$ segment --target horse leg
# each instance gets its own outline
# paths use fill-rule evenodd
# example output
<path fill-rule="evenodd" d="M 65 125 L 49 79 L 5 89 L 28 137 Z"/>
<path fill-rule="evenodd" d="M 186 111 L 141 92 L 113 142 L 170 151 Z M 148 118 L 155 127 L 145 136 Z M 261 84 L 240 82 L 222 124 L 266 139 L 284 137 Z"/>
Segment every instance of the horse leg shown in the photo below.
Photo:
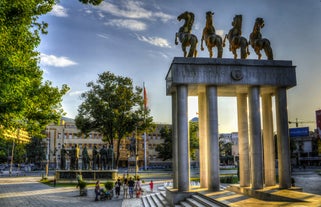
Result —
<path fill-rule="evenodd" d="M 209 45 L 208 48 L 209 53 L 209 57 L 212 58 L 213 56 L 212 46 Z"/>
<path fill-rule="evenodd" d="M 246 48 L 245 46 L 241 46 L 241 59 L 246 59 L 247 55 Z"/>
<path fill-rule="evenodd" d="M 264 48 L 264 50 L 268 60 L 273 60 L 273 56 L 272 47 L 271 49 L 270 45 L 266 45 Z"/>
<path fill-rule="evenodd" d="M 223 50 L 222 41 L 221 37 L 218 36 L 216 43 L 217 49 L 218 55 L 217 53 L 217 58 L 222 58 Z"/>
<path fill-rule="evenodd" d="M 185 58 L 187 54 L 186 47 L 185 45 L 184 47 L 182 43 L 182 50 Z"/>

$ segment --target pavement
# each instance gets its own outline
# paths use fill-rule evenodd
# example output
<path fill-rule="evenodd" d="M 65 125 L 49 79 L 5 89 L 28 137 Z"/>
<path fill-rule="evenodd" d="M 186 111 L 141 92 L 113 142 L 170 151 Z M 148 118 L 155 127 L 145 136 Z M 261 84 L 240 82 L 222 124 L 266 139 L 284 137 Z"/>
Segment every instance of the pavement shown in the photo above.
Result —
<path fill-rule="evenodd" d="M 121 194 L 120 198 L 113 198 L 112 200 L 100 201 L 95 201 L 95 196 L 93 187 L 88 188 L 88 196 L 79 196 L 79 189 L 72 187 L 51 187 L 45 184 L 39 183 L 40 177 L 2 177 L 0 180 L 0 206 L 3 207 L 67 207 L 80 207 L 78 206 L 87 207 L 109 206 L 114 207 L 142 207 L 141 199 L 137 198 L 127 199 L 123 199 Z M 147 186 L 143 186 L 143 190 L 145 188 L 147 193 Z"/>

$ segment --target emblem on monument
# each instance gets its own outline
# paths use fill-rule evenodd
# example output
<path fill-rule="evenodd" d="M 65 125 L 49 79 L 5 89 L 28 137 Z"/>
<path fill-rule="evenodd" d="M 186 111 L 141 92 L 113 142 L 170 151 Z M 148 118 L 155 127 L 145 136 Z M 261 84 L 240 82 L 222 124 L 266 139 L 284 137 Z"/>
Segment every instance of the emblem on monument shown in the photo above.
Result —
<path fill-rule="evenodd" d="M 243 75 L 242 70 L 238 69 L 234 70 L 233 71 L 232 69 L 231 74 L 232 79 L 238 81 L 243 79 Z"/>

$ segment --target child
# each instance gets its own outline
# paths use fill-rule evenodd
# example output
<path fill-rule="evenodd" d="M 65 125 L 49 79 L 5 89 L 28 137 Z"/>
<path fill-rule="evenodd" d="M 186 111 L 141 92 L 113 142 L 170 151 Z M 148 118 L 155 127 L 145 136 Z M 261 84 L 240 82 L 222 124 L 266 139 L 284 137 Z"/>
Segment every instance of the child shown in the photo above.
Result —
<path fill-rule="evenodd" d="M 151 180 L 149 184 L 150 188 L 150 191 L 153 192 L 153 188 L 154 184 L 153 185 L 153 180 Z"/>

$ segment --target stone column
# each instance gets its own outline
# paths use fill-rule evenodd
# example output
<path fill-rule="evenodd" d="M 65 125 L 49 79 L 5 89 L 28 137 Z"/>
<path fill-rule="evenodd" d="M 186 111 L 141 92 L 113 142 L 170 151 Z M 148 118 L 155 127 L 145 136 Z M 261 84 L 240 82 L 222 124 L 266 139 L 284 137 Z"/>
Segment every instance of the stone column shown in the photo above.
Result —
<path fill-rule="evenodd" d="M 207 121 L 207 107 L 206 102 L 207 104 L 207 99 L 205 93 L 206 92 L 200 92 L 198 95 L 198 113 L 199 117 L 198 121 L 199 127 L 199 159 L 200 167 L 199 165 L 200 173 L 200 187 L 203 188 L 208 188 L 208 153 L 207 148 L 208 150 L 207 139 L 207 133 L 206 129 Z"/>
<path fill-rule="evenodd" d="M 278 88 L 276 94 L 275 100 L 276 104 L 276 110 L 277 132 L 277 138 L 278 160 L 278 165 L 279 183 L 279 187 L 282 188 L 290 188 L 291 186 L 291 182 L 290 159 L 290 143 L 288 130 L 288 124 L 287 103 L 286 88 Z"/>
<path fill-rule="evenodd" d="M 243 93 L 239 93 L 238 95 L 237 93 L 237 102 L 238 124 L 238 128 L 239 150 L 239 166 L 240 182 L 240 186 L 243 187 L 249 187 L 250 185 L 250 173 L 249 152 L 249 147 L 248 126 L 248 119 L 247 98 L 247 94 Z"/>
<path fill-rule="evenodd" d="M 218 131 L 218 125 L 217 92 L 217 87 L 215 86 L 207 86 L 206 88 L 207 104 L 207 123 L 208 141 L 207 139 L 208 145 L 208 186 L 209 190 L 218 191 L 220 190 L 219 167 L 219 154 Z"/>
<path fill-rule="evenodd" d="M 188 86 L 186 85 L 178 85 L 177 88 L 177 125 L 178 147 L 178 172 L 180 173 L 178 177 L 178 191 L 189 191 L 190 183 L 189 178 L 190 180 L 190 162 L 189 149 L 188 126 Z"/>
<path fill-rule="evenodd" d="M 258 86 L 254 86 L 249 88 L 249 121 L 250 125 L 249 129 L 250 135 L 250 152 L 251 174 L 251 188 L 254 189 L 259 189 L 263 188 L 263 161 L 261 130 L 260 106 L 260 89 Z"/>
<path fill-rule="evenodd" d="M 263 130 L 264 158 L 264 174 L 265 186 L 273 186 L 276 184 L 275 163 L 275 147 L 273 131 L 273 123 L 272 102 L 272 95 L 270 94 L 263 94 L 262 97 L 262 106 Z"/>
<path fill-rule="evenodd" d="M 178 161 L 178 157 L 177 152 L 178 154 L 178 149 L 177 124 L 177 94 L 178 93 L 174 92 L 172 94 L 172 134 L 173 138 L 172 145 L 172 161 L 173 179 L 173 187 L 174 189 L 178 188 L 178 170 L 177 165 Z"/>

